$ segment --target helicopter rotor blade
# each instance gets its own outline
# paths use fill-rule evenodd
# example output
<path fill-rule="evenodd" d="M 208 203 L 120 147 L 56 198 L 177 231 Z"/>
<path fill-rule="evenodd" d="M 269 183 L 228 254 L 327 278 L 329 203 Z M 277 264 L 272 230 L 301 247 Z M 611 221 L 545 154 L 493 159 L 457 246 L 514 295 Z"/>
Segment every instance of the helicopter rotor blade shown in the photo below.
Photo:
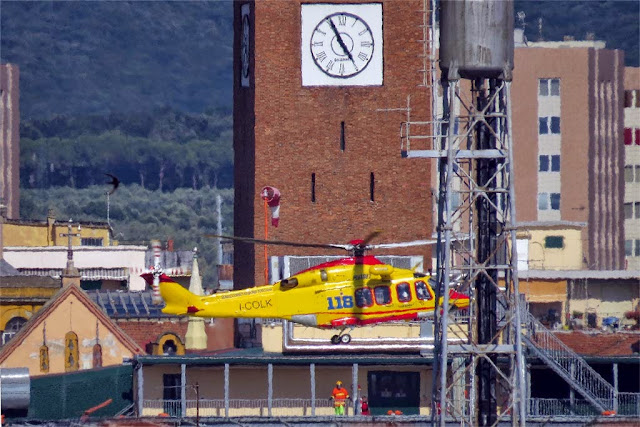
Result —
<path fill-rule="evenodd" d="M 219 238 L 238 241 L 247 243 L 251 243 L 275 245 L 285 246 L 330 249 L 338 249 L 349 250 L 349 245 L 305 243 L 275 240 L 268 240 L 245 237 L 231 236 L 227 235 L 205 234 L 204 237 L 215 238 Z"/>
<path fill-rule="evenodd" d="M 361 246 L 367 246 L 369 242 L 381 234 L 382 234 L 382 231 L 380 230 L 376 230 L 372 232 L 367 236 L 365 238 L 360 245 Z"/>
<path fill-rule="evenodd" d="M 426 246 L 436 244 L 437 240 L 432 239 L 430 240 L 418 240 L 406 242 L 392 243 L 382 244 L 368 245 L 366 249 L 389 249 L 407 247 L 422 246 Z"/>

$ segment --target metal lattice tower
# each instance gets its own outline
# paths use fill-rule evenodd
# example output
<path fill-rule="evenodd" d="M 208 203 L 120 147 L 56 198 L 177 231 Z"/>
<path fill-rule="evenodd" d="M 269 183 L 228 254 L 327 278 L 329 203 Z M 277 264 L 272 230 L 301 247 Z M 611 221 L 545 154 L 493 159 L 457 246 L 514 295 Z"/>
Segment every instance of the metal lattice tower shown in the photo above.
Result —
<path fill-rule="evenodd" d="M 445 81 L 443 104 L 444 115 L 439 149 L 427 150 L 425 157 L 439 158 L 438 236 L 440 241 L 437 256 L 438 286 L 437 293 L 444 299 L 436 317 L 436 349 L 432 411 L 434 423 L 440 425 L 452 420 L 461 425 L 494 425 L 509 418 L 524 425 L 525 413 L 524 365 L 518 292 L 514 190 L 511 172 L 513 162 L 511 132 L 510 81 L 492 78 L 472 80 L 472 99 L 468 100 L 461 94 L 460 80 Z M 451 278 L 456 282 L 456 290 L 469 294 L 472 302 L 465 316 L 449 313 Z"/>

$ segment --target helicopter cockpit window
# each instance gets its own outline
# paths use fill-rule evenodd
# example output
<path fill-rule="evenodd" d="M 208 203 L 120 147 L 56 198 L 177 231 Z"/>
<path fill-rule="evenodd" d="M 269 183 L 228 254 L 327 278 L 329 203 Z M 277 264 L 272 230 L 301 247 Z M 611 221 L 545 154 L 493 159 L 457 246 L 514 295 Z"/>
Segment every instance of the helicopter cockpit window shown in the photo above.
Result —
<path fill-rule="evenodd" d="M 416 295 L 418 299 L 423 300 L 429 300 L 431 299 L 431 295 L 428 290 L 426 283 L 422 281 L 416 281 L 415 284 Z"/>
<path fill-rule="evenodd" d="M 396 287 L 397 297 L 399 302 L 408 302 L 411 300 L 410 285 L 406 282 L 405 282 L 398 284 Z"/>
<path fill-rule="evenodd" d="M 373 305 L 373 296 L 370 288 L 361 288 L 356 290 L 355 291 L 355 299 L 357 307 L 369 307 Z"/>
<path fill-rule="evenodd" d="M 386 305 L 391 303 L 391 292 L 389 286 L 379 286 L 374 289 L 374 294 L 376 302 L 379 305 Z"/>

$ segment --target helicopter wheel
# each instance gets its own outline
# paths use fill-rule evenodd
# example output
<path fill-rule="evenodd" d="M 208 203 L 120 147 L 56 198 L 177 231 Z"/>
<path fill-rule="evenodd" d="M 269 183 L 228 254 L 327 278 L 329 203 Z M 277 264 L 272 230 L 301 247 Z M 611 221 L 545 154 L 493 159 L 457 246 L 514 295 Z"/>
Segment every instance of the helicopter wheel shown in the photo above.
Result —
<path fill-rule="evenodd" d="M 335 335 L 331 337 L 331 343 L 335 345 L 339 344 L 341 341 L 341 337 L 339 335 Z"/>
<path fill-rule="evenodd" d="M 351 339 L 351 336 L 348 334 L 344 334 L 339 337 L 340 343 L 345 344 L 346 344 L 350 343 Z"/>

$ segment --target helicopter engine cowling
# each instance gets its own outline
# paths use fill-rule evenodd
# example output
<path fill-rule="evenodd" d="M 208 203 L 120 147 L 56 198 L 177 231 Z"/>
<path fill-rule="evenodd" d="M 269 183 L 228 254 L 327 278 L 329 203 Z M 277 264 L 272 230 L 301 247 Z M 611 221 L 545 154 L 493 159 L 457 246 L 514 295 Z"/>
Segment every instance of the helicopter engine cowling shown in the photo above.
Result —
<path fill-rule="evenodd" d="M 293 315 L 291 318 L 292 321 L 307 326 L 314 326 L 312 327 L 318 326 L 317 317 L 315 314 L 307 314 L 303 315 Z"/>

